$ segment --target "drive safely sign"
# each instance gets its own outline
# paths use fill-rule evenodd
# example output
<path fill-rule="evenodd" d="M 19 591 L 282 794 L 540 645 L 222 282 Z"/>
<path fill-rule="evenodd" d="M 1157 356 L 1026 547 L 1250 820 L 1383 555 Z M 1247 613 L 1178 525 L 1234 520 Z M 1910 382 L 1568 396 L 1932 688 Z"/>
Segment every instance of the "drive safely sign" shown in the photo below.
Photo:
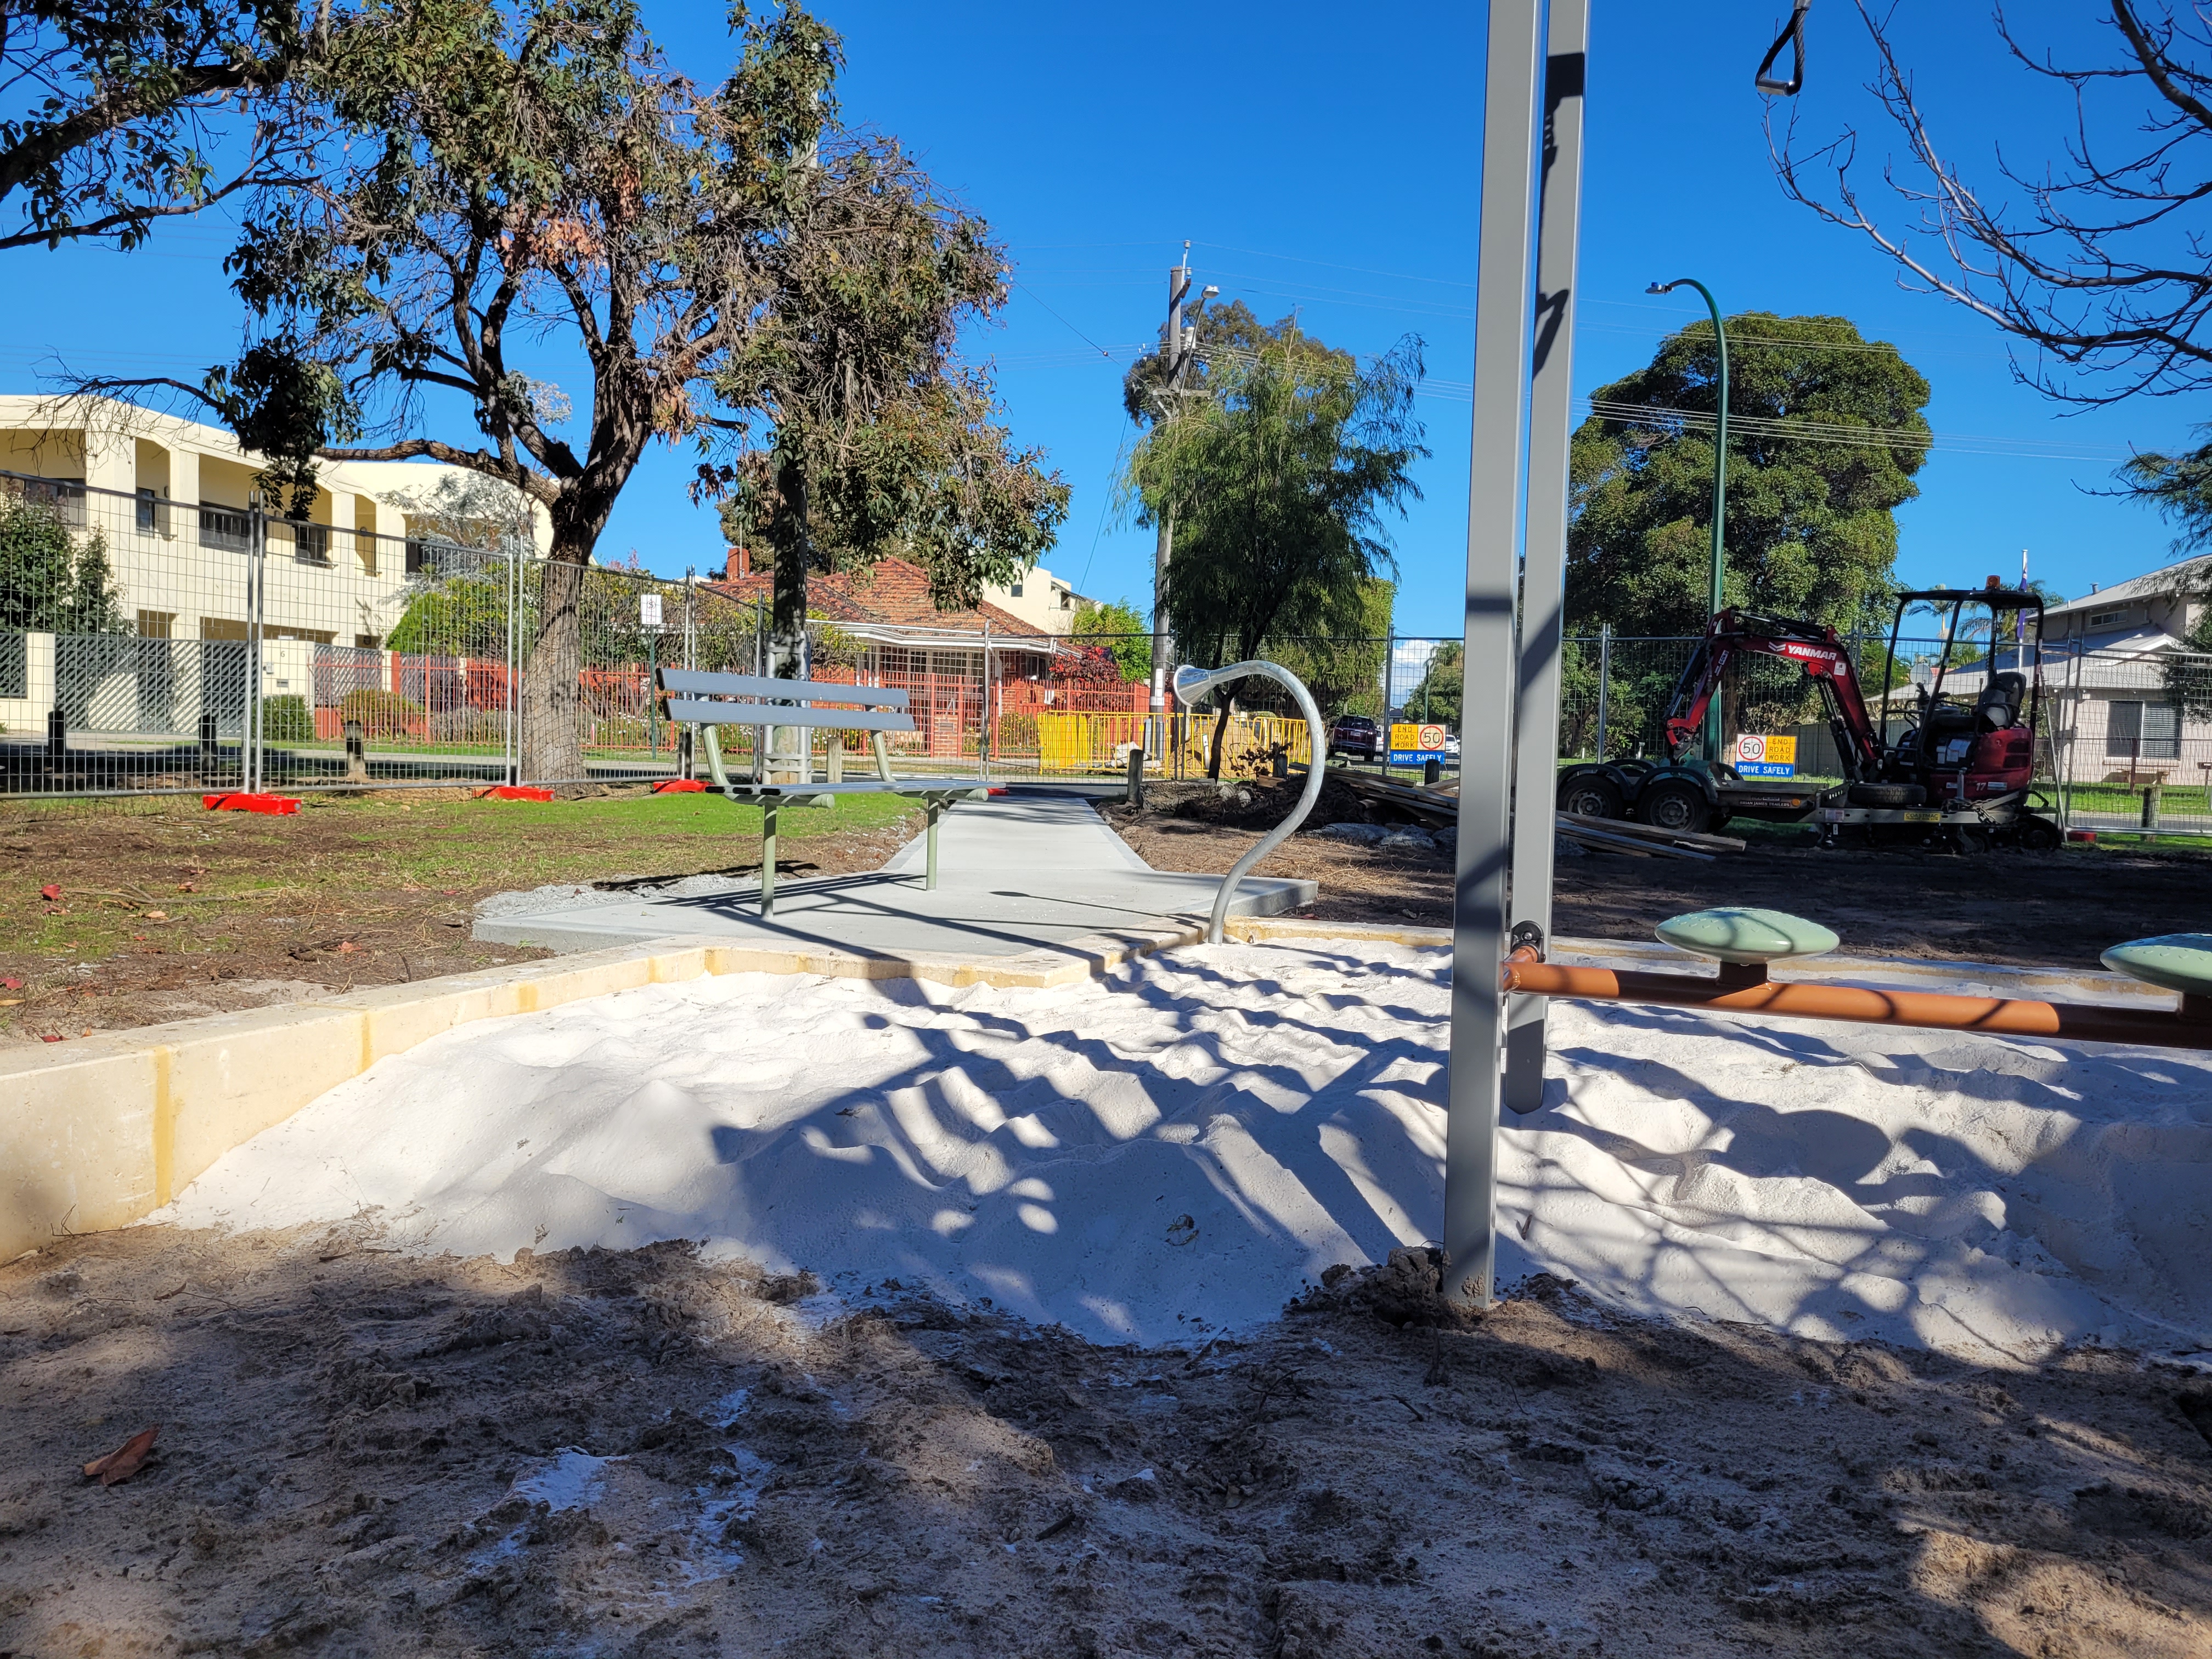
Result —
<path fill-rule="evenodd" d="M 1395 722 L 1389 726 L 1390 765 L 1419 765 L 1431 759 L 1443 759 L 1448 733 L 1442 724 Z"/>
<path fill-rule="evenodd" d="M 1751 734 L 1741 734 L 1735 741 L 1734 765 L 1739 776 L 1785 778 L 1795 777 L 1796 737 Z"/>

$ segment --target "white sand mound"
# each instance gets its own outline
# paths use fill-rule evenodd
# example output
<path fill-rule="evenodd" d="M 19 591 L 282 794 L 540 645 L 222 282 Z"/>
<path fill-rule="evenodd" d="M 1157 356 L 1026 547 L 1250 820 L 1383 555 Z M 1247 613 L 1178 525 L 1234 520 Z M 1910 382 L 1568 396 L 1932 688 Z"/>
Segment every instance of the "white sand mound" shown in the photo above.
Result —
<path fill-rule="evenodd" d="M 1032 992 L 747 975 L 659 987 L 464 1029 L 387 1060 L 222 1159 L 160 1218 L 189 1225 L 283 1226 L 376 1211 L 392 1239 L 422 1250 L 498 1254 L 690 1237 L 849 1287 L 892 1275 L 1104 1338 L 1149 1340 L 1267 1318 L 1332 1262 L 1370 1262 L 1440 1231 L 1446 955 L 1364 945 L 1197 948 L 1143 960 L 1107 982 Z M 1875 1336 L 2019 1360 L 2083 1337 L 2192 1351 L 2212 1334 L 2212 1061 L 2199 1054 L 1559 1005 L 1547 1108 L 1505 1131 L 1500 1179 L 1501 1280 L 1545 1267 L 1631 1310 L 1753 1320 L 1821 1338 Z"/>

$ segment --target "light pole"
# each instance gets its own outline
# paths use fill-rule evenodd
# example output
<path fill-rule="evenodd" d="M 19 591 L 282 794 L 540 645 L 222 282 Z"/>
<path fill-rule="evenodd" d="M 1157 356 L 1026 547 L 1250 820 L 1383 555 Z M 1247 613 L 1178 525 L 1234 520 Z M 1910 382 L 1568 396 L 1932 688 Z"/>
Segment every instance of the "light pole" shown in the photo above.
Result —
<path fill-rule="evenodd" d="M 1694 288 L 1707 303 L 1715 331 L 1718 368 L 1715 451 L 1713 473 L 1709 615 L 1717 615 L 1723 606 L 1725 470 L 1729 377 L 1727 346 L 1721 312 L 1711 292 L 1701 282 L 1686 276 L 1666 283 L 1652 283 L 1646 293 L 1662 295 L 1682 285 Z M 1709 763 L 1717 763 L 1721 757 L 1721 700 L 1716 696 L 1709 705 L 1705 732 L 1705 755 Z"/>

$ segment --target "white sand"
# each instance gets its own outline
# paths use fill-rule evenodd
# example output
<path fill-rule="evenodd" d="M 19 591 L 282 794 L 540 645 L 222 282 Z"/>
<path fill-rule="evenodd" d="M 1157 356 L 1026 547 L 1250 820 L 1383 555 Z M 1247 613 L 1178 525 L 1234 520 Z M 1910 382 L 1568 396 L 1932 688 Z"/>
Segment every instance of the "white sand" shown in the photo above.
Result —
<path fill-rule="evenodd" d="M 890 1275 L 1105 1338 L 1155 1341 L 1265 1319 L 1332 1262 L 1367 1263 L 1439 1232 L 1447 964 L 1443 953 L 1364 945 L 1195 948 L 1143 961 L 1108 982 L 1034 992 L 748 975 L 641 990 L 464 1029 L 387 1060 L 222 1159 L 158 1219 L 246 1229 L 346 1218 L 371 1209 L 391 1239 L 421 1250 L 496 1254 L 695 1237 L 783 1270 L 809 1267 L 847 1294 Z M 2212 1058 L 2175 1051 L 2058 1045 L 1802 1022 L 1727 1020 L 1680 1010 L 1556 1006 L 1548 1103 L 1503 1135 L 1500 1280 L 1547 1268 L 1629 1310 L 1760 1321 L 1817 1338 L 1876 1337 L 2022 1360 L 2083 1337 L 2186 1352 L 2212 1343 Z"/>

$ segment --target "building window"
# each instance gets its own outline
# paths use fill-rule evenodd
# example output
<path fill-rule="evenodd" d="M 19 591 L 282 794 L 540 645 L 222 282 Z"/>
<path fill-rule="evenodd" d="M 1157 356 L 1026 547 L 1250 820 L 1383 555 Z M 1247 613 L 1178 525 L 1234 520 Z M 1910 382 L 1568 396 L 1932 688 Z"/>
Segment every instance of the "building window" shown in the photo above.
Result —
<path fill-rule="evenodd" d="M 1024 586 L 1022 583 L 1018 582 L 1011 585 L 1008 591 L 1011 598 L 1018 599 L 1024 597 Z"/>
<path fill-rule="evenodd" d="M 376 650 L 380 649 L 381 642 L 380 637 L 373 634 L 356 634 L 354 640 L 355 649 Z"/>
<path fill-rule="evenodd" d="M 294 523 L 288 526 L 294 538 L 295 560 L 299 562 L 329 565 L 329 526 L 316 524 Z"/>
<path fill-rule="evenodd" d="M 2106 747 L 2106 757 L 2146 761 L 2179 759 L 2180 711 L 2178 704 L 2118 700 L 2110 705 Z"/>
<path fill-rule="evenodd" d="M 137 530 L 143 533 L 155 533 L 160 526 L 156 493 L 151 487 L 139 487 L 136 491 L 135 521 Z"/>
<path fill-rule="evenodd" d="M 2090 614 L 2086 619 L 2086 626 L 2092 629 L 2118 625 L 2124 620 L 2126 614 L 2124 609 L 2114 609 Z"/>
<path fill-rule="evenodd" d="M 248 629 L 246 622 L 218 617 L 203 617 L 200 620 L 200 637 L 204 641 L 243 641 L 248 639 Z"/>
<path fill-rule="evenodd" d="M 221 550 L 244 552 L 250 546 L 250 522 L 247 512 L 204 501 L 199 508 L 200 544 Z"/>
<path fill-rule="evenodd" d="M 27 503 L 48 508 L 62 524 L 74 527 L 85 524 L 85 488 L 82 479 L 42 478 L 21 480 L 21 499 Z"/>
<path fill-rule="evenodd" d="M 173 638 L 176 614 L 141 609 L 137 613 L 137 632 L 141 638 L 166 639 Z"/>

